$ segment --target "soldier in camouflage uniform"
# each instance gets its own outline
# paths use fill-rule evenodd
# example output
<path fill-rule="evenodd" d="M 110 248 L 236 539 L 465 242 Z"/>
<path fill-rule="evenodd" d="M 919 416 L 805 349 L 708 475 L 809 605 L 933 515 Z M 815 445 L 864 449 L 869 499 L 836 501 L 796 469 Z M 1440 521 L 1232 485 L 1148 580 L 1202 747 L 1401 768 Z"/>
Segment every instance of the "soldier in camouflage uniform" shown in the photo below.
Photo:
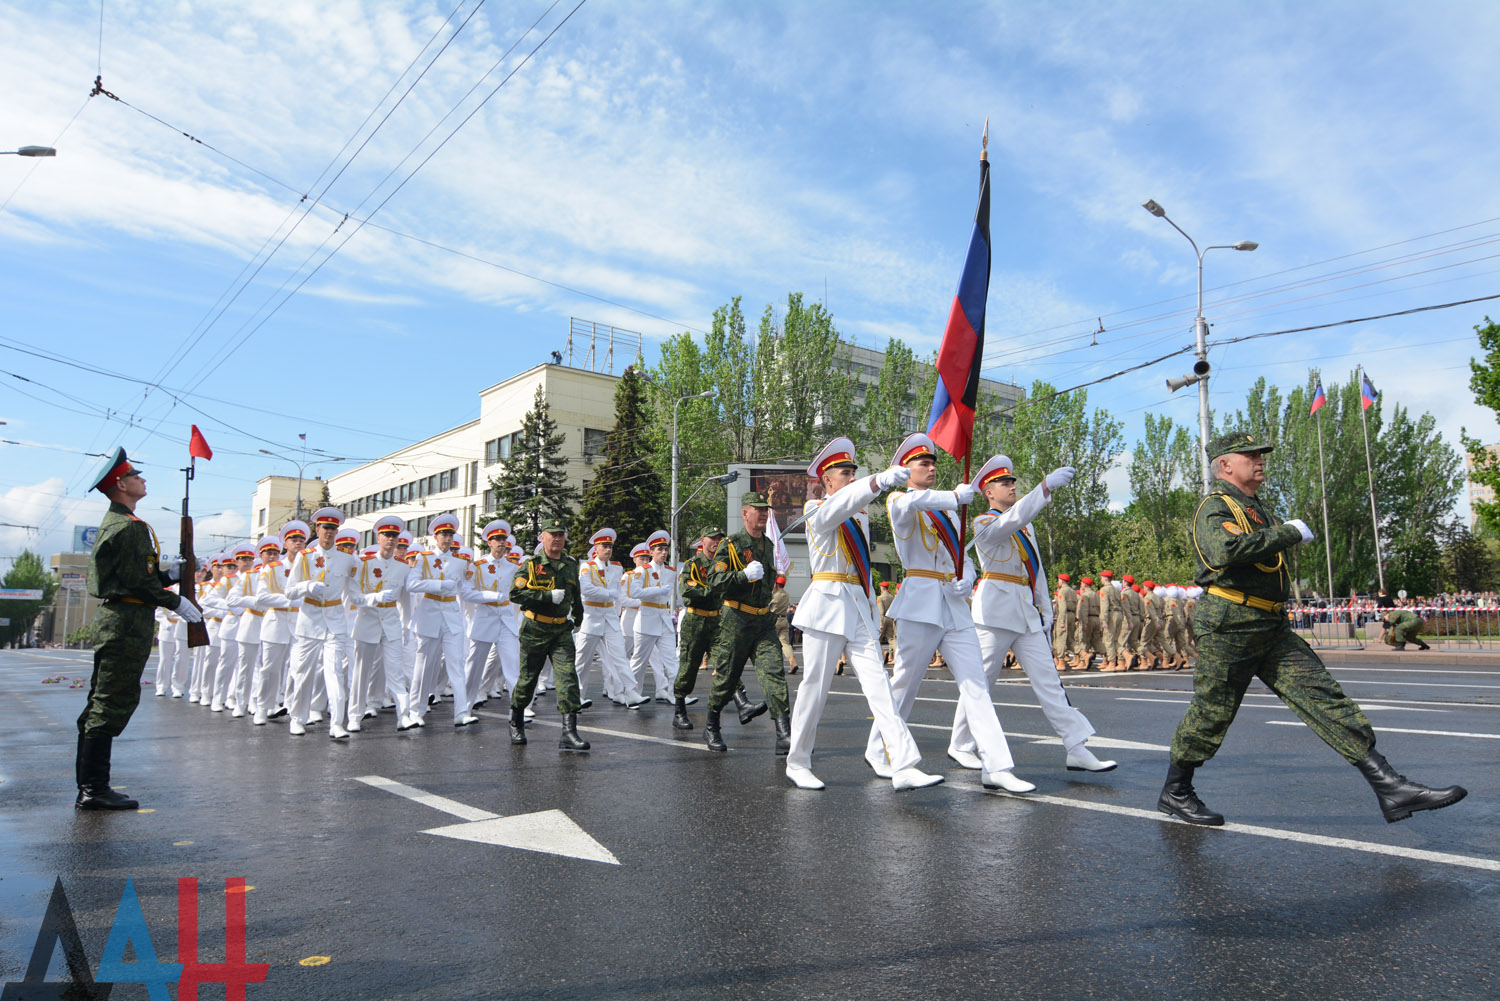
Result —
<path fill-rule="evenodd" d="M 1384 614 L 1381 620 L 1387 631 L 1382 640 L 1398 650 L 1404 649 L 1407 642 L 1414 642 L 1420 650 L 1430 650 L 1430 647 L 1420 636 L 1425 624 L 1419 615 L 1406 609 L 1390 609 Z"/>
<path fill-rule="evenodd" d="M 1070 575 L 1060 572 L 1057 576 L 1058 584 L 1053 601 L 1054 608 L 1052 649 L 1055 663 L 1059 671 L 1064 671 L 1074 666 L 1072 662 L 1076 635 L 1078 630 L 1078 597 L 1070 582 Z"/>
<path fill-rule="evenodd" d="M 684 606 L 679 631 L 679 668 L 674 684 L 675 706 L 673 720 L 674 728 L 687 730 L 694 729 L 686 709 L 704 659 L 712 650 L 718 631 L 722 594 L 708 583 L 714 562 L 713 555 L 725 535 L 724 529 L 712 527 L 704 530 L 696 553 L 684 566 L 679 578 Z"/>
<path fill-rule="evenodd" d="M 77 721 L 78 737 L 76 765 L 77 809 L 137 810 L 138 802 L 115 791 L 109 786 L 112 740 L 122 732 L 140 701 L 141 675 L 150 655 L 157 607 L 169 609 L 189 622 L 202 622 L 201 613 L 189 600 L 164 589 L 176 579 L 179 560 L 162 560 L 159 541 L 151 527 L 132 513 L 146 493 L 145 479 L 119 448 L 107 461 L 92 485 L 111 500 L 91 554 L 88 575 L 89 594 L 104 601 L 96 619 L 98 640 L 94 652 L 94 667 L 85 706 Z"/>
<path fill-rule="evenodd" d="M 523 559 L 511 587 L 511 599 L 524 610 L 519 634 L 521 667 L 511 702 L 511 743 L 526 744 L 524 710 L 530 703 L 546 660 L 550 658 L 555 678 L 558 710 L 563 714 L 563 728 L 558 747 L 567 750 L 588 751 L 590 744 L 578 735 L 576 725 L 581 696 L 575 666 L 575 650 L 570 612 L 581 615 L 582 604 L 578 561 L 565 553 L 567 527 L 560 521 L 552 521 L 541 531 L 541 551 Z"/>
<path fill-rule="evenodd" d="M 1255 496 L 1264 480 L 1264 453 L 1271 450 L 1240 431 L 1210 441 L 1207 452 L 1216 478 L 1197 511 L 1190 531 L 1198 566 L 1196 581 L 1208 589 L 1195 615 L 1198 649 L 1193 699 L 1172 740 L 1167 780 L 1159 797 L 1158 809 L 1193 824 L 1222 826 L 1224 817 L 1207 809 L 1192 787 L 1193 772 L 1217 752 L 1252 679 L 1259 678 L 1298 714 L 1316 734 L 1358 768 L 1372 787 L 1388 823 L 1404 819 L 1416 811 L 1440 808 L 1461 800 L 1467 793 L 1462 787 L 1428 788 L 1398 775 L 1375 749 L 1375 734 L 1359 706 L 1346 696 L 1316 654 L 1292 629 L 1283 612 L 1290 582 L 1284 551 L 1313 540 L 1313 532 L 1300 520 L 1278 523 Z"/>
<path fill-rule="evenodd" d="M 707 708 L 706 743 L 712 750 L 725 751 L 719 724 L 721 709 L 733 699 L 746 661 L 752 660 L 775 725 L 777 755 L 785 755 L 790 748 L 790 706 L 782 654 L 769 605 L 774 584 L 766 569 L 774 566 L 774 550 L 764 531 L 771 509 L 762 493 L 746 493 L 741 512 L 745 528 L 723 540 L 716 552 L 708 583 L 723 596 L 719 629 L 710 658 L 716 672 Z"/>

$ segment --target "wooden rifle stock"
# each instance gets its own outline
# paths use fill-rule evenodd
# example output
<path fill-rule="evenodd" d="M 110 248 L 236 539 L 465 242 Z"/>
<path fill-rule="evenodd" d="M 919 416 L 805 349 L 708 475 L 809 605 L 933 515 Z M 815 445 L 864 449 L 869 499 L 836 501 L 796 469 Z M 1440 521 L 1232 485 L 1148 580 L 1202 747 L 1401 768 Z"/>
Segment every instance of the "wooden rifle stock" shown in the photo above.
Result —
<path fill-rule="evenodd" d="M 184 561 L 179 570 L 179 592 L 185 600 L 202 610 L 196 598 L 197 576 L 196 558 L 194 554 L 193 519 L 184 512 L 181 521 L 181 550 Z M 210 642 L 205 621 L 194 623 L 187 623 L 187 647 L 191 649 L 208 646 Z M 186 498 L 183 507 L 186 509 Z"/>

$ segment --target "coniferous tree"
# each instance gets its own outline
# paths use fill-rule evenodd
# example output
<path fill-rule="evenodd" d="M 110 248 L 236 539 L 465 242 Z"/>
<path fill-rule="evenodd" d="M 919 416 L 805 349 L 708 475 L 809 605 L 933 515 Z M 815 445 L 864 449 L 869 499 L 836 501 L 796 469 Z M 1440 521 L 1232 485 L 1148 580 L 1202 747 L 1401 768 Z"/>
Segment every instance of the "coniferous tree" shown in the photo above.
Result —
<path fill-rule="evenodd" d="M 627 368 L 615 391 L 616 424 L 608 436 L 603 459 L 585 493 L 570 536 L 570 551 L 579 556 L 586 552 L 588 536 L 600 528 L 611 527 L 618 533 L 616 557 L 622 564 L 630 546 L 645 540 L 651 532 L 667 527 L 670 513 L 663 477 L 650 446 L 653 415 L 646 396 L 645 380 L 634 367 Z"/>
<path fill-rule="evenodd" d="M 552 419 L 543 388 L 538 386 L 533 407 L 523 418 L 520 437 L 498 475 L 489 479 L 495 500 L 495 511 L 486 513 L 484 520 L 503 518 L 510 522 L 519 545 L 529 550 L 537 541 L 543 525 L 555 519 L 571 525 L 580 492 L 567 481 L 567 460 L 563 453 L 565 437 Z"/>

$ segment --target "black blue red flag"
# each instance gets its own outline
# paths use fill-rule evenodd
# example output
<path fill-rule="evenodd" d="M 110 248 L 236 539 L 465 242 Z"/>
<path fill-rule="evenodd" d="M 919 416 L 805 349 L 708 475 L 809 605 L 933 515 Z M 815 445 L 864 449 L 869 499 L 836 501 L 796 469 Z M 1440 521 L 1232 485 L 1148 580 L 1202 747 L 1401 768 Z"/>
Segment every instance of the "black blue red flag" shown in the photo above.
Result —
<path fill-rule="evenodd" d="M 979 199 L 972 238 L 937 358 L 938 380 L 929 415 L 928 435 L 934 443 L 957 459 L 967 459 L 972 439 L 984 341 L 985 315 L 991 264 L 989 169 L 987 158 L 982 156 Z"/>

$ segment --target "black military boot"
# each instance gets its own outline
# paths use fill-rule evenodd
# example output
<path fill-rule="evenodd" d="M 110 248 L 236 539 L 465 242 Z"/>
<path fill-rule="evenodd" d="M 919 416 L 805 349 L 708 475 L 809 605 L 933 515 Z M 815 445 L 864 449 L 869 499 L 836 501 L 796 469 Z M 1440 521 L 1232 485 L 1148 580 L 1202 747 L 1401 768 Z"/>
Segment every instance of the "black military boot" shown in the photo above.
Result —
<path fill-rule="evenodd" d="M 579 751 L 585 751 L 590 749 L 590 743 L 579 735 L 576 728 L 577 722 L 577 712 L 563 713 L 563 722 L 562 733 L 559 740 L 559 748 L 566 750 Z"/>
<path fill-rule="evenodd" d="M 744 688 L 740 686 L 734 692 L 733 699 L 737 708 L 741 725 L 746 725 L 752 720 L 768 711 L 768 706 L 764 702 L 752 704 Z"/>
<path fill-rule="evenodd" d="M 1382 755 L 1372 750 L 1368 757 L 1356 765 L 1375 792 L 1382 812 L 1389 824 L 1408 818 L 1414 812 L 1441 808 L 1458 802 L 1467 796 L 1467 790 L 1460 786 L 1430 788 L 1414 782 L 1394 771 Z"/>
<path fill-rule="evenodd" d="M 76 770 L 79 790 L 75 805 L 76 809 L 91 810 L 138 810 L 138 802 L 117 792 L 109 786 L 112 737 L 89 737 L 79 734 Z"/>
<path fill-rule="evenodd" d="M 510 719 L 510 737 L 512 745 L 524 745 L 528 743 L 525 731 L 525 724 L 524 709 L 512 707 Z"/>
<path fill-rule="evenodd" d="M 686 707 L 685 698 L 679 696 L 675 701 L 675 706 L 672 724 L 674 728 L 681 730 L 690 730 L 694 729 L 694 725 L 688 716 Z"/>
<path fill-rule="evenodd" d="M 775 728 L 776 739 L 775 744 L 775 752 L 777 756 L 786 756 L 790 749 L 790 718 L 788 714 L 778 716 L 774 716 L 773 721 Z"/>
<path fill-rule="evenodd" d="M 1206 826 L 1221 826 L 1225 823 L 1223 815 L 1210 811 L 1198 797 L 1192 786 L 1192 777 L 1196 766 L 1179 765 L 1175 763 L 1169 763 L 1167 778 L 1158 800 L 1158 811 L 1175 816 L 1191 824 Z"/>
<path fill-rule="evenodd" d="M 705 741 L 709 750 L 723 752 L 728 750 L 722 739 L 720 729 L 720 710 L 708 709 L 705 727 Z"/>

